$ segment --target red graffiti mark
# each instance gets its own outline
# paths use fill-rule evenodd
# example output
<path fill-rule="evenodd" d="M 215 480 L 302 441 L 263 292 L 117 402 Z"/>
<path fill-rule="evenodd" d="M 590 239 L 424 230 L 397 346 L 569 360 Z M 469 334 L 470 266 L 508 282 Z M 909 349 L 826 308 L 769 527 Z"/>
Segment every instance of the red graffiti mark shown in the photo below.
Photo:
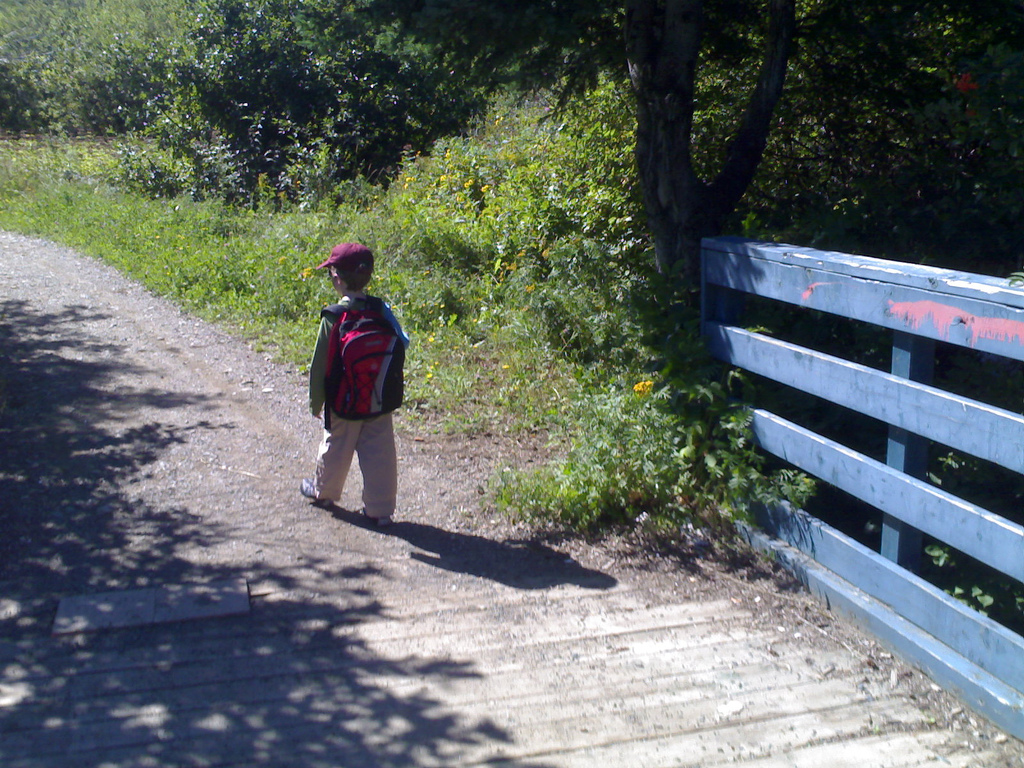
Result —
<path fill-rule="evenodd" d="M 802 294 L 801 297 L 804 302 L 808 301 L 813 293 L 817 288 L 825 285 L 829 285 L 834 283 L 824 282 L 816 282 L 809 285 Z"/>
<path fill-rule="evenodd" d="M 899 318 L 915 329 L 919 329 L 926 320 L 930 320 L 943 340 L 948 340 L 950 332 L 954 325 L 963 325 L 969 334 L 969 345 L 974 347 L 980 339 L 992 339 L 1020 344 L 1024 341 L 1024 322 L 1006 319 L 979 317 L 956 308 L 933 301 L 903 302 L 889 301 L 889 314 Z"/>

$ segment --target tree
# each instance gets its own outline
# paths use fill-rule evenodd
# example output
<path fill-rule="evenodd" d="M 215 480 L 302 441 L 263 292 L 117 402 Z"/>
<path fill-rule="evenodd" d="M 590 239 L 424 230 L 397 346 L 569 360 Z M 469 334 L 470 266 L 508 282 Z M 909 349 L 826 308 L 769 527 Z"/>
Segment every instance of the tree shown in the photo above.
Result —
<path fill-rule="evenodd" d="M 500 87 L 506 83 L 555 85 L 571 92 L 592 85 L 599 70 L 630 80 L 635 98 L 638 169 L 660 269 L 679 271 L 695 284 L 699 239 L 737 225 L 737 204 L 746 220 L 769 222 L 775 231 L 831 213 L 846 200 L 859 205 L 867 196 L 888 197 L 889 227 L 875 228 L 883 239 L 914 214 L 921 195 L 945 194 L 929 181 L 937 162 L 960 164 L 960 156 L 942 126 L 919 119 L 944 98 L 966 61 L 980 59 L 991 45 L 1005 44 L 1017 52 L 1024 47 L 1024 7 L 1019 0 L 990 0 L 984 3 L 937 0 L 896 3 L 879 0 L 801 0 L 751 0 L 520 0 L 515 5 L 499 0 L 361 0 L 370 14 L 402 22 L 405 30 L 430 43 L 462 74 Z M 892 180 L 896 168 L 904 181 L 897 196 Z"/>
<path fill-rule="evenodd" d="M 488 79 L 493 87 L 509 81 L 529 84 L 558 82 L 569 91 L 592 84 L 600 71 L 611 71 L 630 78 L 636 102 L 637 126 L 636 157 L 659 270 L 679 273 L 691 287 L 698 282 L 700 238 L 718 233 L 750 183 L 763 154 L 774 108 L 780 97 L 795 32 L 795 0 L 719 0 L 627 0 L 626 4 L 605 0 L 523 0 L 512 10 L 497 0 L 366 0 L 368 10 L 383 18 L 400 20 L 409 32 L 436 45 L 450 61 L 460 64 L 472 76 Z M 745 65 L 759 49 L 761 63 L 750 86 L 750 94 L 720 168 L 708 181 L 695 170 L 691 145 L 700 66 L 710 52 Z"/>
<path fill-rule="evenodd" d="M 769 27 L 764 39 L 764 63 L 719 173 L 710 182 L 701 179 L 695 169 L 691 147 L 697 78 L 706 21 L 703 0 L 628 0 L 626 16 L 627 60 L 638 109 L 637 160 L 659 269 L 679 271 L 691 286 L 698 282 L 700 239 L 721 233 L 725 218 L 733 211 L 752 180 L 765 149 L 772 113 L 781 95 L 795 30 L 795 0 L 770 0 Z"/>
<path fill-rule="evenodd" d="M 827 1 L 805 6 L 799 21 L 799 40 L 763 163 L 743 205 L 745 217 L 763 231 L 821 247 L 997 274 L 1016 269 L 1022 256 L 1017 193 L 1024 178 L 1024 153 L 1015 157 L 1005 139 L 1016 132 L 1004 122 L 1020 99 L 1020 80 L 1011 55 L 993 56 L 993 51 L 1024 51 L 1024 4 L 999 0 L 983 3 L 964 3 L 948 0 L 895 4 L 879 0 L 845 3 Z M 980 99 L 994 108 L 980 111 L 972 102 Z M 961 82 L 966 72 L 981 90 Z M 969 141 L 961 132 L 970 123 Z"/>

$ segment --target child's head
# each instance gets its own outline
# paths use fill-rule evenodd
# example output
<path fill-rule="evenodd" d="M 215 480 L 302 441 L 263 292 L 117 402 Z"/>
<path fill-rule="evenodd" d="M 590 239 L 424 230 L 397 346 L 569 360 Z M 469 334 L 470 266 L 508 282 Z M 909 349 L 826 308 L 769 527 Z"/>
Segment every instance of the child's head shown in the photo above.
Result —
<path fill-rule="evenodd" d="M 374 260 L 373 255 L 369 248 L 359 243 L 342 243 L 333 248 L 329 257 L 316 268 L 321 269 L 328 268 L 333 278 L 335 276 L 345 283 L 346 288 L 351 291 L 362 291 L 369 282 L 372 275 Z"/>

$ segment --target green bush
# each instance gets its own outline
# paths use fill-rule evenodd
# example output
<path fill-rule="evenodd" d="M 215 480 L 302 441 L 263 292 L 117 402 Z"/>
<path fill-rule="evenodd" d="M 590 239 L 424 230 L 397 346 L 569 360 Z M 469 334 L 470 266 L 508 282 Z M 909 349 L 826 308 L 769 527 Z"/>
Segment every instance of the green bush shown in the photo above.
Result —
<path fill-rule="evenodd" d="M 495 498 L 499 507 L 515 515 L 555 520 L 569 527 L 595 530 L 610 526 L 631 526 L 648 519 L 674 524 L 693 523 L 728 537 L 733 521 L 747 518 L 749 502 L 788 499 L 800 504 L 813 492 L 813 485 L 802 475 L 784 471 L 771 478 L 761 472 L 762 462 L 748 436 L 748 415 L 742 407 L 728 404 L 721 381 L 693 382 L 684 390 L 643 378 L 630 386 L 624 383 L 574 400 L 565 417 L 565 429 L 571 437 L 566 457 L 539 469 L 515 472 L 507 470 L 495 480 Z"/>
<path fill-rule="evenodd" d="M 109 136 L 144 127 L 149 122 L 153 107 L 165 97 L 170 84 L 171 62 L 177 58 L 186 32 L 184 0 L 108 0 L 84 3 L 70 0 L 6 2 L 0 12 L 0 130 L 85 136 Z"/>
<path fill-rule="evenodd" d="M 474 306 L 487 306 L 492 314 L 481 323 L 493 326 L 495 306 L 509 308 L 502 320 L 525 339 L 537 339 L 577 363 L 616 365 L 646 354 L 640 342 L 644 334 L 637 320 L 636 304 L 645 301 L 653 269 L 647 241 L 640 228 L 640 206 L 633 180 L 629 120 L 622 92 L 609 84 L 591 101 L 571 105 L 566 113 L 554 115 L 544 100 L 504 104 L 493 110 L 472 136 L 439 140 L 431 154 L 411 158 L 403 167 L 387 196 L 387 217 L 405 238 L 398 247 L 409 260 L 451 282 L 476 284 L 482 288 L 471 301 L 461 301 L 462 315 L 475 324 Z"/>
<path fill-rule="evenodd" d="M 335 195 L 339 183 L 362 176 L 387 182 L 409 147 L 424 149 L 439 136 L 458 131 L 484 104 L 475 92 L 453 81 L 446 71 L 414 49 L 398 47 L 384 30 L 365 28 L 351 9 L 340 10 L 335 4 L 294 0 L 201 0 L 190 23 L 190 48 L 176 60 L 174 84 L 145 134 L 153 144 L 140 144 L 144 152 L 153 149 L 153 157 L 134 158 L 125 171 L 135 188 L 156 195 L 184 192 L 199 200 L 215 196 L 236 204 L 256 205 L 268 201 L 261 188 L 268 187 L 287 200 L 313 202 Z"/>
<path fill-rule="evenodd" d="M 658 343 L 657 354 L 648 354 L 648 368 L 657 374 L 622 369 L 612 385 L 593 384 L 568 407 L 562 427 L 569 441 L 565 459 L 538 470 L 501 475 L 495 491 L 498 505 L 514 514 L 555 519 L 571 527 L 600 528 L 609 525 L 632 525 L 649 518 L 657 524 L 691 523 L 729 537 L 734 520 L 746 518 L 750 503 L 787 500 L 801 506 L 814 492 L 814 483 L 802 473 L 786 470 L 769 473 L 749 434 L 749 411 L 734 397 L 745 381 L 740 372 L 726 369 L 709 357 L 697 333 L 697 319 L 685 302 L 675 301 L 668 286 L 657 287 L 648 308 L 647 324 Z"/>

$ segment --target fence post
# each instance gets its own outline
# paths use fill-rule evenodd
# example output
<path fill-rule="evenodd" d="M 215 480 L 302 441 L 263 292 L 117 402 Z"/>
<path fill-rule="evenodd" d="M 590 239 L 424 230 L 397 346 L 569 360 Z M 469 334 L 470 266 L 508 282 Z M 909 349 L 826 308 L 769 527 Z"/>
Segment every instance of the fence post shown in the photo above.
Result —
<path fill-rule="evenodd" d="M 739 291 L 709 284 L 706 278 L 707 260 L 712 257 L 714 252 L 702 247 L 701 254 L 700 328 L 701 336 L 706 334 L 705 324 L 709 322 L 718 322 L 726 324 L 732 324 L 737 322 L 743 311 L 746 301 L 745 295 Z"/>
<path fill-rule="evenodd" d="M 900 331 L 894 331 L 891 371 L 894 375 L 924 384 L 931 384 L 934 367 L 935 341 Z M 885 513 L 883 517 L 881 548 L 882 556 L 913 572 L 918 570 L 922 554 L 922 535 L 920 531 Z M 928 441 L 899 427 L 890 426 L 887 447 L 887 465 L 921 480 L 926 476 L 928 457 Z"/>

